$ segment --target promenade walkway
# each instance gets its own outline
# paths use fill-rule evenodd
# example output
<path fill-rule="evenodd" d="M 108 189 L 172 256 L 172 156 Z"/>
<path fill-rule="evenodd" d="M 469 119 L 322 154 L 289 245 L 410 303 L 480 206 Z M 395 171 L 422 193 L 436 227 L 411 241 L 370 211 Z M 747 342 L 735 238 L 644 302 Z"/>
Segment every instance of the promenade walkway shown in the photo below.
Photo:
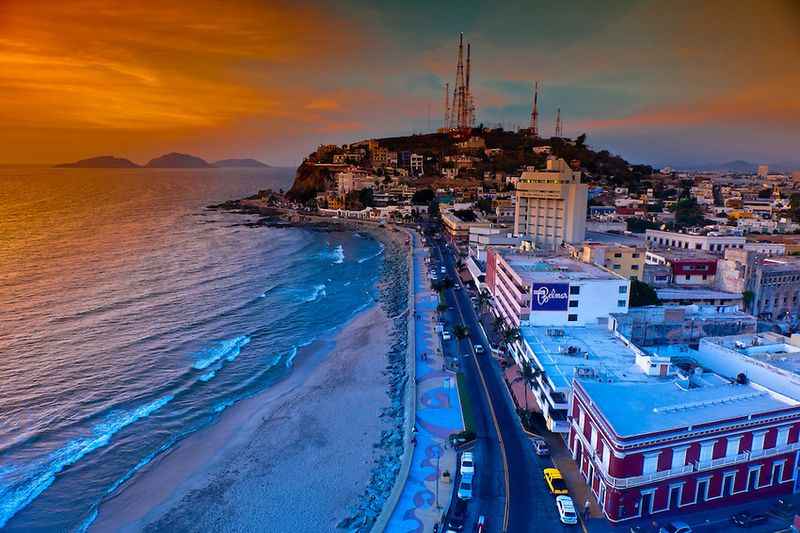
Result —
<path fill-rule="evenodd" d="M 448 470 L 454 479 L 456 468 L 456 453 L 447 443 L 448 435 L 463 429 L 455 374 L 442 370 L 442 356 L 437 354 L 440 343 L 434 328 L 436 317 L 437 295 L 430 289 L 425 261 L 428 256 L 418 239 L 414 239 L 414 252 L 415 322 L 416 402 L 415 445 L 408 477 L 385 531 L 392 533 L 431 532 L 448 506 L 453 488 L 451 483 L 440 482 L 438 489 L 439 508 L 436 502 L 437 470 L 437 456 L 439 473 Z"/>

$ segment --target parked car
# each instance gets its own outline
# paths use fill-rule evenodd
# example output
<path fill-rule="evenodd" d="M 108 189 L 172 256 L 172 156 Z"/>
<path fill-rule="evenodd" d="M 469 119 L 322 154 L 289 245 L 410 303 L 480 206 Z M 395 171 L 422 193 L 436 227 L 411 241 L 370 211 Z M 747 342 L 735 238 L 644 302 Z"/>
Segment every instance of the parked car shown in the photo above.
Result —
<path fill-rule="evenodd" d="M 577 515 L 573 501 L 569 496 L 561 495 L 556 497 L 556 504 L 560 520 L 563 524 L 572 525 L 577 524 Z"/>
<path fill-rule="evenodd" d="M 470 475 L 462 475 L 457 493 L 458 498 L 462 500 L 468 500 L 472 499 L 473 493 L 473 477 L 470 473 Z"/>
<path fill-rule="evenodd" d="M 731 516 L 730 520 L 733 525 L 743 528 L 747 528 L 766 523 L 769 519 L 768 515 L 761 513 L 752 513 L 745 511 L 734 514 Z"/>
<path fill-rule="evenodd" d="M 483 346 L 479 344 L 476 344 L 474 347 L 475 353 L 481 355 L 479 354 L 483 354 L 485 351 Z"/>
<path fill-rule="evenodd" d="M 450 515 L 446 523 L 447 531 L 462 531 L 464 528 L 466 516 L 466 502 L 457 498 L 452 507 Z"/>
<path fill-rule="evenodd" d="M 442 339 L 446 341 L 447 341 L 451 340 L 452 336 L 451 335 L 448 331 L 443 331 L 442 334 Z"/>
<path fill-rule="evenodd" d="M 548 444 L 542 439 L 534 439 L 533 444 L 535 452 L 537 456 L 550 456 L 550 449 Z"/>
<path fill-rule="evenodd" d="M 559 470 L 555 468 L 545 468 L 543 471 L 543 476 L 549 491 L 554 495 L 567 495 L 568 491 L 567 487 Z"/>
<path fill-rule="evenodd" d="M 460 470 L 462 475 L 473 475 L 475 470 L 474 460 L 472 452 L 467 451 L 462 453 L 460 461 Z"/>
<path fill-rule="evenodd" d="M 672 521 L 667 524 L 659 529 L 659 533 L 692 533 L 692 530 L 690 526 L 684 522 L 680 521 Z"/>

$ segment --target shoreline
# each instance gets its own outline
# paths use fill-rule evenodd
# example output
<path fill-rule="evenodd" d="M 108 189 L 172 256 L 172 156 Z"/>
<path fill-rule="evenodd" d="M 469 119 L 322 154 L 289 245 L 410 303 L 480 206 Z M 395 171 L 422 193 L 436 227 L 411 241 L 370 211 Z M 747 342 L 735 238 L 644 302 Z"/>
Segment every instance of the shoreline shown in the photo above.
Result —
<path fill-rule="evenodd" d="M 266 390 L 227 409 L 216 422 L 191 435 L 149 465 L 99 506 L 91 531 L 189 530 L 204 524 L 205 528 L 304 530 L 316 506 L 315 529 L 369 530 L 388 496 L 381 499 L 377 493 L 392 491 L 398 472 L 391 464 L 392 447 L 400 444 L 403 455 L 408 451 L 406 430 L 398 436 L 385 422 L 399 415 L 391 393 L 399 387 L 407 393 L 407 368 L 397 369 L 390 356 L 399 349 L 405 352 L 408 343 L 407 334 L 400 338 L 398 320 L 385 300 L 395 282 L 384 271 L 378 283 L 381 299 L 355 316 L 340 328 L 333 339 L 319 340 L 299 351 L 292 373 Z M 333 224 L 321 219 L 322 224 L 307 221 L 297 225 L 317 229 L 350 231 L 361 230 L 385 244 L 386 263 L 393 253 L 401 255 L 404 264 L 410 252 L 405 231 L 395 232 L 371 224 Z M 309 488 L 308 478 L 316 472 L 326 473 L 329 483 L 317 481 Z M 370 446 L 369 452 L 357 457 L 351 450 Z M 302 454 L 310 441 L 319 445 Z M 336 464 L 337 472 L 325 472 Z M 276 449 L 284 452 L 282 457 L 276 457 Z M 306 505 L 295 506 L 305 498 Z M 270 489 L 272 477 L 277 484 Z"/>

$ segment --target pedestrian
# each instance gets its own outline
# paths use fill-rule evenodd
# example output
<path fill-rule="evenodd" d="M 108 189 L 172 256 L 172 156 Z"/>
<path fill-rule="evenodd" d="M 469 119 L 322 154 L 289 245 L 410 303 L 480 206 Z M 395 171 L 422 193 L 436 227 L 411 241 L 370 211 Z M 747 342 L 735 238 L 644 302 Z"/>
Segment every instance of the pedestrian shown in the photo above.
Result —
<path fill-rule="evenodd" d="M 590 512 L 590 500 L 587 498 L 584 503 L 583 516 L 584 521 L 588 520 Z"/>

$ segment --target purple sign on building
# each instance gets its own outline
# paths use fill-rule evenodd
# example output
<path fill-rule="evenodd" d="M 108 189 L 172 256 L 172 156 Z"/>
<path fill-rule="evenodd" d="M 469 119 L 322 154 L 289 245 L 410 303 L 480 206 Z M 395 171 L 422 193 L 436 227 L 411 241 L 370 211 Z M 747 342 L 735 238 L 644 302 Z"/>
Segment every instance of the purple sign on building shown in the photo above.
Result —
<path fill-rule="evenodd" d="M 543 283 L 534 283 L 532 286 L 532 292 L 531 309 L 534 311 L 564 311 L 568 309 L 569 295 L 569 284 Z"/>

